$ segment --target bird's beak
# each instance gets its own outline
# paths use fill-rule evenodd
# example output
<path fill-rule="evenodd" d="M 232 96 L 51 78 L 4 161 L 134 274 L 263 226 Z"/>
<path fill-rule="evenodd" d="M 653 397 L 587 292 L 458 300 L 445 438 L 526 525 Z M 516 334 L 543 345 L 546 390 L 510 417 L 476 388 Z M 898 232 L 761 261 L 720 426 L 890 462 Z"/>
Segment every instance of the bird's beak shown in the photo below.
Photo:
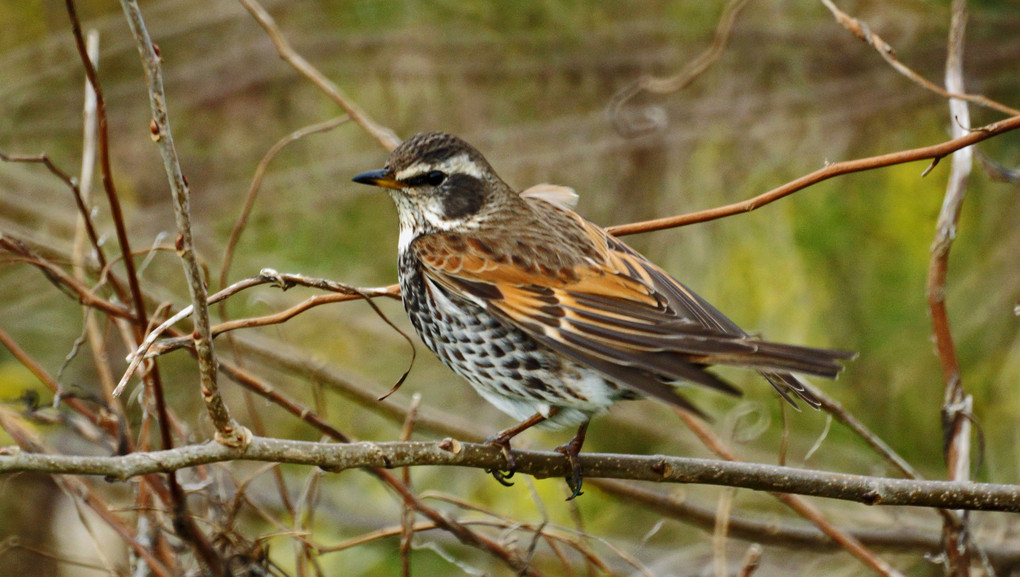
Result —
<path fill-rule="evenodd" d="M 403 188 L 403 183 L 395 179 L 392 173 L 387 169 L 379 169 L 359 174 L 352 179 L 354 182 L 364 184 L 393 189 L 399 189 Z"/>

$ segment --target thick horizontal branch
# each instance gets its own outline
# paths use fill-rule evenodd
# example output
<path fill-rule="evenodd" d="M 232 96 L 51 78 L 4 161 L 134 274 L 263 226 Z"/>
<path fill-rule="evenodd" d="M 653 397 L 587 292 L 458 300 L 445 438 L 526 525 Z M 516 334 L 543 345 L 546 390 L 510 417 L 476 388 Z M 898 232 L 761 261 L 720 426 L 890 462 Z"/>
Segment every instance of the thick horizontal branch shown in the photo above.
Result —
<path fill-rule="evenodd" d="M 585 476 L 591 478 L 612 478 L 662 482 L 708 484 L 846 500 L 872 505 L 892 505 L 1020 512 L 1020 486 L 969 482 L 921 481 L 852 475 L 769 465 L 664 456 L 643 456 L 593 453 L 580 456 Z M 123 480 L 143 474 L 173 471 L 199 465 L 236 460 L 247 460 L 312 465 L 336 472 L 352 468 L 375 467 L 389 468 L 428 465 L 497 469 L 505 465 L 501 451 L 493 446 L 448 440 L 437 442 L 404 442 L 333 444 L 256 437 L 246 449 L 231 448 L 212 442 L 168 450 L 109 457 L 50 455 L 24 453 L 15 448 L 0 458 L 0 473 L 25 472 L 101 475 L 113 480 Z M 566 475 L 569 467 L 563 455 L 553 452 L 515 451 L 518 472 L 542 478 Z"/>

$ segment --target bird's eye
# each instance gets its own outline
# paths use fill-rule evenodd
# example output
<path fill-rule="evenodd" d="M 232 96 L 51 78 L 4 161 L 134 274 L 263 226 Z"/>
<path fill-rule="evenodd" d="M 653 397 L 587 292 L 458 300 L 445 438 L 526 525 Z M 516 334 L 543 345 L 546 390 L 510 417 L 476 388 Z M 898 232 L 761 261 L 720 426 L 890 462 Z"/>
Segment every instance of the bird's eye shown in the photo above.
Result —
<path fill-rule="evenodd" d="M 428 184 L 432 186 L 438 186 L 442 184 L 446 179 L 447 175 L 441 171 L 435 170 L 428 173 L 425 179 Z"/>

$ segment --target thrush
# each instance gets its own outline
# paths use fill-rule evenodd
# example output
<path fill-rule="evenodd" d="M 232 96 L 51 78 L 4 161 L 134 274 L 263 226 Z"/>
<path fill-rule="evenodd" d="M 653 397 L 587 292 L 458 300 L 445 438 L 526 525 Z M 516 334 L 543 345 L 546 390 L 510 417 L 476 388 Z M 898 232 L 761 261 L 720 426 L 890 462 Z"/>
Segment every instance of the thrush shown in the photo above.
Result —
<path fill-rule="evenodd" d="M 580 494 L 582 473 L 578 456 L 590 419 L 619 400 L 649 397 L 701 414 L 677 389 L 677 384 L 692 383 L 737 396 L 740 390 L 706 369 L 715 364 L 755 369 L 795 408 L 795 397 L 816 408 L 820 402 L 794 373 L 833 378 L 843 369 L 840 361 L 854 357 L 852 352 L 775 343 L 752 337 L 697 294 L 618 239 L 568 208 L 570 189 L 543 185 L 518 193 L 498 176 L 482 154 L 458 137 L 437 132 L 415 134 L 391 152 L 384 168 L 356 175 L 354 182 L 386 188 L 396 205 L 399 218 L 399 280 L 404 307 L 417 334 L 444 364 L 469 382 L 483 398 L 521 423 L 491 436 L 487 441 L 504 449 L 508 473 L 491 471 L 504 484 L 515 468 L 509 440 L 531 426 L 579 426 L 572 441 L 557 449 L 569 458 L 571 498 Z"/>

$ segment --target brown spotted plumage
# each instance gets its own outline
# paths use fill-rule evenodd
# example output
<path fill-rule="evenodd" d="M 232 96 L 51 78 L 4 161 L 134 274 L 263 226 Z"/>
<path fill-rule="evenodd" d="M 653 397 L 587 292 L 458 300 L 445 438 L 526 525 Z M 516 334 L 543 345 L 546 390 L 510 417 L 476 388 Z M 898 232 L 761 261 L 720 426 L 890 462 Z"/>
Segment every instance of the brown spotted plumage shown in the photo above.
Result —
<path fill-rule="evenodd" d="M 518 194 L 500 179 L 479 152 L 455 136 L 423 132 L 395 148 L 383 169 L 358 175 L 354 181 L 387 188 L 397 205 L 400 223 L 399 276 L 405 307 L 416 330 L 428 347 L 494 405 L 523 423 L 490 439 L 504 448 L 510 462 L 509 439 L 532 424 L 581 425 L 577 437 L 563 451 L 571 458 L 575 495 L 580 490 L 580 469 L 576 458 L 588 420 L 620 399 L 649 396 L 698 412 L 675 388 L 676 383 L 695 383 L 736 395 L 740 391 L 705 369 L 712 365 L 734 365 L 758 370 L 795 407 L 794 396 L 817 408 L 819 402 L 793 372 L 834 378 L 852 353 L 767 342 L 753 338 L 700 297 L 619 240 L 571 210 L 572 190 L 543 184 Z"/>

